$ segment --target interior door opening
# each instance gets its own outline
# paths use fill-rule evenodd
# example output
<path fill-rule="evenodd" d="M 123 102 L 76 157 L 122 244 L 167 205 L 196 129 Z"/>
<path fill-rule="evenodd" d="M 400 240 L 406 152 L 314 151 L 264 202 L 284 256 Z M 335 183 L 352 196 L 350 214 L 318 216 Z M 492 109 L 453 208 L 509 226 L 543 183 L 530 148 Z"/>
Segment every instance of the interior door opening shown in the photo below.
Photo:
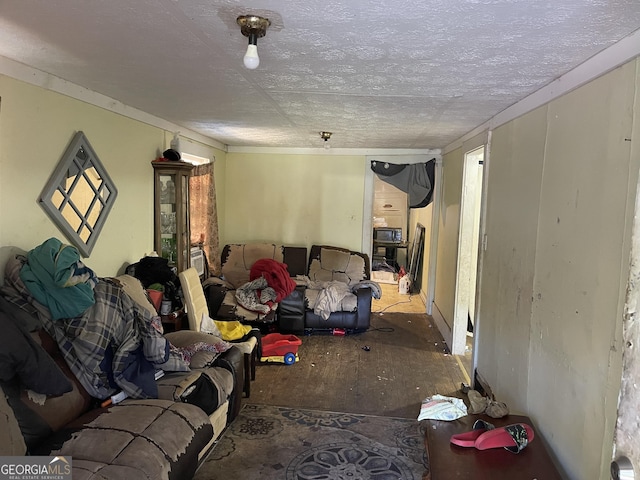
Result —
<path fill-rule="evenodd" d="M 398 273 L 402 267 L 407 270 L 408 213 L 408 205 L 407 194 L 396 187 L 379 179 L 375 175 L 374 184 L 373 217 L 372 222 L 373 228 L 372 251 L 372 279 L 382 283 L 396 283 Z"/>
<path fill-rule="evenodd" d="M 470 339 L 473 334 L 476 313 L 475 309 L 480 229 L 480 217 L 483 179 L 484 145 L 465 154 L 463 173 L 463 185 L 460 209 L 460 223 L 454 310 L 454 317 L 452 329 L 452 344 L 451 349 L 453 354 L 471 356 L 473 343 Z"/>

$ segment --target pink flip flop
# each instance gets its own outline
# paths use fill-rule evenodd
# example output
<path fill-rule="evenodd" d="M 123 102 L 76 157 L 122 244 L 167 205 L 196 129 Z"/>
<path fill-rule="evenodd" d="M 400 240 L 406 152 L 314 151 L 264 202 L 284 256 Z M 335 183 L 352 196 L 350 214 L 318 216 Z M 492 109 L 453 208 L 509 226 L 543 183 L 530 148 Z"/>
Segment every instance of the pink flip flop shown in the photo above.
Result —
<path fill-rule="evenodd" d="M 475 443 L 479 436 L 486 432 L 495 428 L 492 424 L 489 423 L 482 420 L 476 420 L 471 431 L 466 432 L 459 434 L 452 435 L 450 439 L 450 443 L 458 446 L 465 447 L 475 447 Z"/>
<path fill-rule="evenodd" d="M 513 453 L 518 453 L 527 446 L 529 442 L 533 441 L 534 437 L 534 431 L 530 425 L 522 423 L 518 423 L 486 431 L 478 436 L 474 443 L 475 448 L 479 450 L 483 450 L 495 448 L 504 448 Z"/>

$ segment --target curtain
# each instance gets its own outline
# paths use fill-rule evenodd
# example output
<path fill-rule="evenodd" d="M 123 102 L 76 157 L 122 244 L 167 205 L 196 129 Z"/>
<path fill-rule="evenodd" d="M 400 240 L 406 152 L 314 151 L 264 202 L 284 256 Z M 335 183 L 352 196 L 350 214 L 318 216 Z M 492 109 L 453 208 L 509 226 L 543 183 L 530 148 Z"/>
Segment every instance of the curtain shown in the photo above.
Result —
<path fill-rule="evenodd" d="M 210 273 L 220 275 L 220 263 L 219 238 L 215 186 L 213 163 L 196 166 L 193 170 L 189 182 L 190 195 L 189 202 L 191 245 L 202 245 L 207 260 Z"/>
<path fill-rule="evenodd" d="M 435 158 L 423 163 L 409 164 L 394 164 L 387 162 L 371 160 L 371 169 L 381 180 L 394 186 L 408 194 L 409 208 L 421 208 L 426 206 L 432 201 L 435 171 Z"/>

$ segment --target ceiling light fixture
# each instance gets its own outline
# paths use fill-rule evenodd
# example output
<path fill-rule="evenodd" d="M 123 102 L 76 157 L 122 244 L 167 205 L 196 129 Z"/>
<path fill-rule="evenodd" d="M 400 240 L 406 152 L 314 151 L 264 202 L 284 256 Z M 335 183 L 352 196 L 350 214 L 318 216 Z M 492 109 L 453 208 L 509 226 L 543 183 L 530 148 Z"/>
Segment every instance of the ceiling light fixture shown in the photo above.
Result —
<path fill-rule="evenodd" d="M 257 51 L 257 39 L 265 36 L 266 30 L 271 24 L 270 20 L 259 16 L 249 15 L 245 15 L 237 17 L 237 24 L 241 27 L 241 31 L 244 36 L 248 37 L 248 47 L 243 59 L 245 67 L 248 69 L 255 69 L 259 66 L 260 60 Z"/>
<path fill-rule="evenodd" d="M 325 131 L 321 131 L 323 132 L 320 132 L 320 136 L 324 141 L 324 147 L 325 149 L 329 149 L 330 148 L 330 144 L 328 142 L 332 135 L 332 132 Z"/>

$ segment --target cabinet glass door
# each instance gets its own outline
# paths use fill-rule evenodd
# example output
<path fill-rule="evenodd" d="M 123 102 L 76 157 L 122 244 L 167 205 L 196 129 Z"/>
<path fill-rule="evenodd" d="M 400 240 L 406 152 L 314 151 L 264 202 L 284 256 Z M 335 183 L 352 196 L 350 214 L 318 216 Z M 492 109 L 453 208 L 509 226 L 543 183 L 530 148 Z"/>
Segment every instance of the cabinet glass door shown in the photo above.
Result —
<path fill-rule="evenodd" d="M 194 165 L 184 162 L 158 162 L 152 162 L 155 172 L 155 236 L 154 247 L 160 256 L 167 259 L 171 267 L 175 267 L 178 273 L 189 267 L 190 261 L 189 201 L 189 178 Z"/>
<path fill-rule="evenodd" d="M 176 175 L 166 174 L 159 175 L 160 198 L 160 215 L 161 229 L 160 233 L 161 245 L 161 256 L 169 260 L 169 264 L 173 266 L 177 263 L 178 253 L 177 249 L 178 243 L 177 227 L 178 223 L 177 215 L 176 192 Z"/>
<path fill-rule="evenodd" d="M 178 243 L 177 251 L 180 256 L 178 263 L 184 270 L 190 266 L 190 248 L 189 195 L 189 176 L 185 175 L 179 175 L 180 184 L 180 207 L 177 213 L 180 225 L 184 226 L 179 233 L 181 237 Z"/>

